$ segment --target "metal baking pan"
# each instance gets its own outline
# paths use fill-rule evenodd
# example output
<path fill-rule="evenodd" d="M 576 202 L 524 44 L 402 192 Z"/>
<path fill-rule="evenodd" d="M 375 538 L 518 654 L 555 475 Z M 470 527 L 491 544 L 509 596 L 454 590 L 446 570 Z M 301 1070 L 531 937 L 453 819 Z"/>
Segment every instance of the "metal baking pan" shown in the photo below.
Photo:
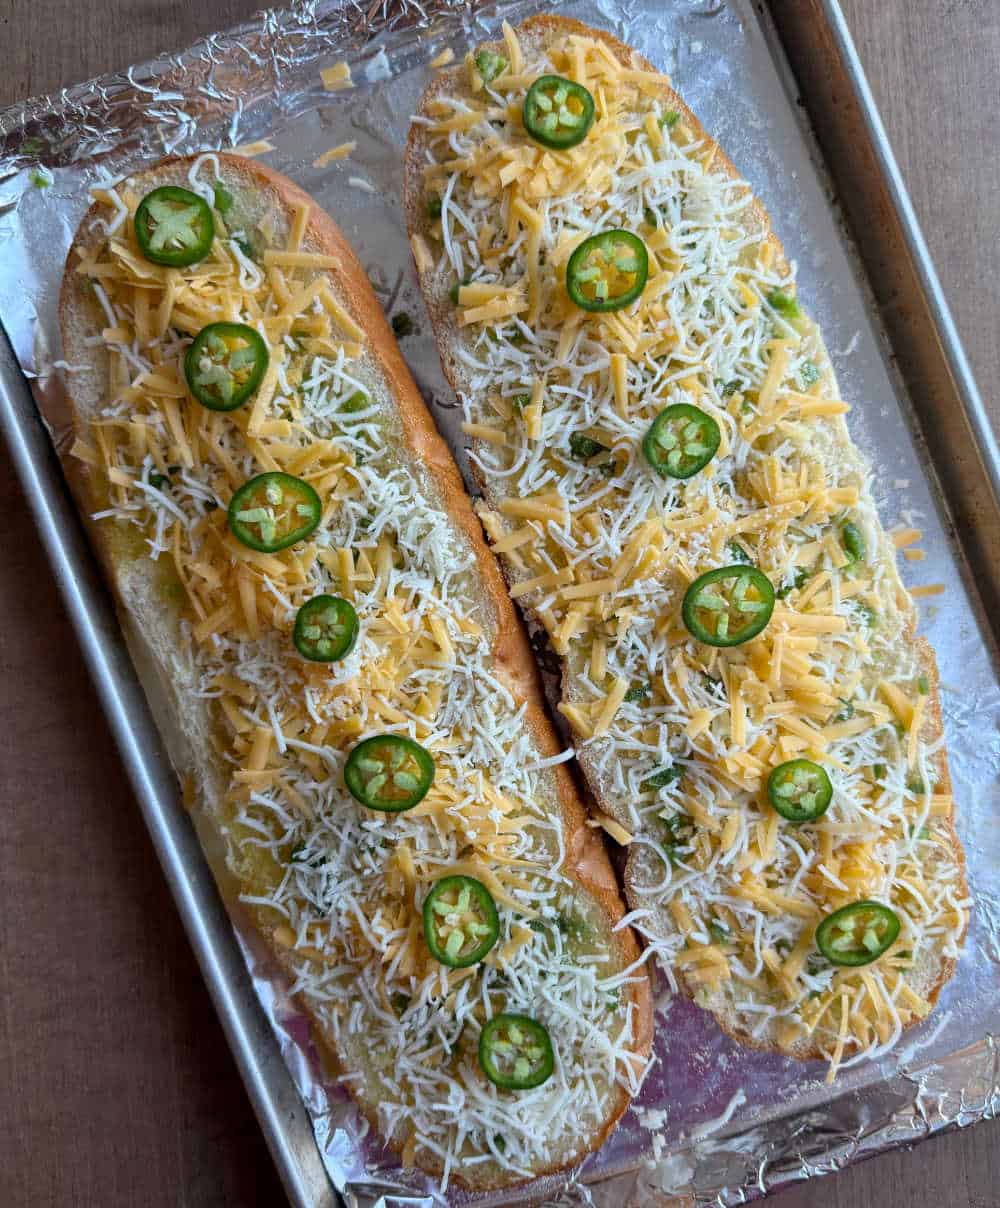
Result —
<path fill-rule="evenodd" d="M 568 0 L 567 10 L 628 35 L 631 21 L 636 43 L 667 69 L 758 188 L 769 184 L 750 152 L 775 133 L 758 127 L 739 135 L 713 122 L 711 90 L 718 85 L 692 56 L 739 36 L 745 65 L 765 79 L 783 140 L 798 139 L 804 191 L 827 196 L 823 228 L 850 262 L 843 291 L 863 310 L 870 373 L 886 375 L 917 450 L 913 455 L 940 532 L 940 545 L 969 603 L 960 620 L 965 649 L 995 650 L 997 635 L 989 629 L 1000 595 L 1000 454 L 836 0 L 773 0 L 768 7 L 745 0 L 631 0 L 616 7 L 601 0 Z M 0 288 L 0 315 L 14 346 L 0 332 L 0 422 L 151 835 L 291 1203 L 313 1208 L 342 1202 L 332 1184 L 328 1132 L 318 1129 L 315 1099 L 304 1105 L 302 1072 L 259 1004 L 260 993 L 179 796 L 153 716 L 22 367 L 36 367 L 37 344 L 4 314 Z M 416 81 L 432 50 L 476 40 L 511 4 L 478 7 L 470 0 L 387 0 L 372 5 L 322 0 L 258 18 L 181 54 L 0 113 L 0 236 L 5 218 L 5 189 L 25 167 L 26 135 L 45 134 L 57 173 L 112 149 L 149 158 L 148 124 L 164 122 L 158 148 L 188 151 L 213 137 L 224 145 L 287 129 L 297 113 L 286 92 L 306 46 L 322 66 L 344 57 L 366 68 L 363 78 L 374 89 L 385 79 L 379 45 Z M 836 1091 L 780 1095 L 744 1119 L 730 1110 L 707 1122 L 695 1115 L 669 1137 L 652 1188 L 648 1175 L 649 1138 L 632 1118 L 595 1161 L 563 1192 L 560 1202 L 610 1204 L 692 1192 L 701 1203 L 730 1205 L 936 1131 L 997 1114 L 1000 1104 L 993 1034 L 1000 1026 L 1000 1004 L 984 998 L 972 1025 L 966 1018 L 949 1046 L 951 1011 L 941 1012 L 917 1058 L 864 1071 Z M 335 212 L 358 247 L 387 306 L 416 296 L 398 258 L 400 232 L 393 227 L 383 248 L 339 197 Z M 776 187 L 764 196 L 792 254 L 808 249 L 803 282 L 822 280 L 822 252 L 786 214 L 787 193 Z M 448 398 L 427 339 L 403 345 L 426 395 Z M 372 1170 L 345 1187 L 349 1203 L 371 1203 L 396 1185 Z M 394 176 L 383 181 L 367 162 L 385 197 L 362 194 L 353 201 L 359 215 L 398 210 Z M 228 84 L 214 73 L 232 64 L 254 83 L 230 121 Z M 301 155 L 276 163 L 324 200 L 325 183 Z M 328 146 L 339 140 L 331 98 L 320 93 L 311 100 Z M 989 923 L 975 941 L 992 963 L 1000 960 L 990 901 Z M 167 81 L 177 92 L 177 105 L 151 109 L 150 85 Z M 57 131 L 69 104 L 81 134 L 69 149 Z M 36 313 L 42 330 L 52 318 L 51 298 L 39 297 Z M 393 147 L 374 121 L 368 133 L 389 157 Z M 1000 692 L 975 706 L 1000 718 Z M 0 274 L 23 267 L 18 246 Z M 187 77 L 191 100 L 189 119 L 183 117 Z M 104 122 L 115 124 L 115 140 L 104 139 Z"/>
<path fill-rule="evenodd" d="M 843 208 L 864 278 L 885 329 L 887 357 L 901 378 L 912 405 L 956 535 L 973 576 L 986 617 L 997 618 L 1000 591 L 1000 447 L 992 427 L 838 0 L 771 0 L 769 21 L 761 10 L 762 28 L 770 39 L 777 63 L 787 62 L 787 81 L 808 122 L 832 185 L 836 203 Z"/>

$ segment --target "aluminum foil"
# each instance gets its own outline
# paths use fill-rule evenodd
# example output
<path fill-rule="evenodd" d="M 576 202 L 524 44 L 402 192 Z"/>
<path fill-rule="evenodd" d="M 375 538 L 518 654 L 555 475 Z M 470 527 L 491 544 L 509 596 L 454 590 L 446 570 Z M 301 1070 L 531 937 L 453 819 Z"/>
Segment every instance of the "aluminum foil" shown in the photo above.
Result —
<path fill-rule="evenodd" d="M 734 1046 L 692 1003 L 660 998 L 655 1064 L 636 1103 L 610 1141 L 571 1175 L 503 1194 L 473 1197 L 449 1191 L 448 1202 L 586 1204 L 737 1204 L 944 1128 L 994 1115 L 1000 1107 L 1000 1078 L 993 1034 L 1000 1024 L 1000 898 L 993 873 L 1000 860 L 1000 685 L 962 573 L 961 534 L 949 533 L 946 503 L 936 495 L 927 450 L 922 447 L 815 149 L 787 90 L 764 17 L 749 0 L 572 0 L 559 11 L 613 31 L 664 69 L 762 197 L 790 256 L 799 260 L 800 294 L 824 328 L 845 397 L 854 402 L 851 430 L 873 464 L 883 520 L 919 523 L 928 560 L 903 566 L 908 582 L 943 582 L 947 592 L 922 603 L 922 628 L 936 648 L 959 819 L 976 906 L 964 956 L 936 1011 L 881 1062 L 853 1066 L 827 1087 L 823 1069 Z M 268 141 L 267 162 L 293 178 L 331 212 L 357 250 L 388 314 L 409 313 L 415 328 L 401 347 L 456 454 L 462 456 L 453 397 L 443 377 L 410 264 L 401 205 L 401 153 L 409 115 L 431 72 L 428 61 L 449 46 L 459 56 L 498 27 L 547 6 L 536 3 L 476 5 L 470 0 L 351 0 L 267 13 L 178 54 L 0 112 L 0 317 L 60 451 L 66 444 L 64 381 L 55 308 L 64 257 L 93 187 L 163 155 Z M 309 1041 L 308 1026 L 235 906 L 233 925 L 262 1005 L 310 1114 L 328 1175 L 351 1206 L 385 1202 L 429 1205 L 442 1199 L 428 1179 L 401 1170 L 363 1126 L 345 1093 L 325 1079 Z M 353 66 L 354 89 L 326 92 L 319 71 L 343 58 Z M 351 158 L 320 169 L 314 163 L 324 151 L 349 139 L 358 144 Z"/>

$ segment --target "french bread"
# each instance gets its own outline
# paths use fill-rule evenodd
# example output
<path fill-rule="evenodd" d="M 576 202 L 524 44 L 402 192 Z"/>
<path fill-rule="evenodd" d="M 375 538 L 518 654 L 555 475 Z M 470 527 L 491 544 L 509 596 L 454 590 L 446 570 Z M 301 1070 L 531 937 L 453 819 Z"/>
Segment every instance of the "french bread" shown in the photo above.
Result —
<path fill-rule="evenodd" d="M 562 17 L 530 18 L 435 77 L 421 99 L 407 146 L 405 203 L 414 258 L 446 374 L 464 407 L 471 462 L 484 494 L 480 515 L 518 603 L 547 635 L 562 668 L 561 710 L 575 734 L 578 760 L 613 837 L 628 846 L 626 886 L 637 927 L 656 947 L 666 973 L 740 1042 L 840 1066 L 884 1051 L 929 1012 L 953 970 L 968 921 L 969 901 L 953 813 L 933 651 L 915 632 L 916 610 L 899 577 L 894 546 L 874 510 L 869 468 L 850 438 L 840 392 L 819 331 L 797 300 L 794 276 L 763 207 L 663 74 L 613 36 Z M 698 620 L 727 605 L 700 576 L 730 566 L 728 582 L 749 584 L 767 580 L 739 603 L 768 616 L 763 629 L 732 642 L 731 610 L 712 632 Z M 810 816 L 790 819 L 772 804 L 768 788 L 795 774 L 829 794 L 803 790 Z M 694 424 L 649 453 L 654 420 L 670 406 Z M 586 239 L 615 230 L 615 252 L 592 254 L 578 277 L 572 257 Z M 837 909 L 875 900 L 844 918 L 816 931 Z M 542 98 L 529 114 L 528 89 L 546 75 Z"/>
<path fill-rule="evenodd" d="M 79 367 L 67 383 L 75 419 L 74 485 L 129 628 L 160 675 L 178 775 L 211 840 L 222 847 L 238 902 L 286 973 L 316 1042 L 378 1136 L 410 1165 L 471 1188 L 501 1187 L 570 1165 L 601 1144 L 629 1102 L 651 1046 L 651 997 L 634 936 L 617 925 L 624 910 L 601 836 L 588 822 L 543 708 L 527 641 L 454 465 L 412 381 L 362 268 L 335 223 L 290 181 L 256 162 L 223 153 L 160 162 L 96 196 L 73 241 L 59 308 L 65 357 Z M 265 340 L 270 360 L 255 393 L 236 410 L 209 409 L 193 398 L 184 355 L 206 324 L 250 324 Z M 434 761 L 433 781 L 421 801 L 400 813 L 365 807 L 345 786 L 345 761 L 360 740 L 384 733 L 418 742 Z M 136 207 L 162 185 L 187 189 L 209 204 L 214 233 L 204 258 L 180 268 L 151 262 L 136 237 Z M 527 1015 L 546 1028 L 554 1050 L 552 1074 L 531 1089 L 503 1089 L 488 1079 L 477 1049 L 486 1022 L 502 1012 Z M 459 946 L 433 954 L 420 915 L 430 892 L 446 874 L 473 878 L 499 911 L 495 943 L 481 962 L 462 965 L 464 914 L 445 915 Z M 229 506 L 245 481 L 261 472 L 291 474 L 319 496 L 318 527 L 301 541 L 278 550 L 264 508 Z M 318 594 L 345 600 L 356 612 L 360 635 L 338 662 L 311 661 L 293 630 L 300 606 Z M 185 205 L 168 201 L 161 250 L 184 246 Z M 196 380 L 215 381 L 196 355 Z M 381 781 L 368 775 L 366 805 Z"/>

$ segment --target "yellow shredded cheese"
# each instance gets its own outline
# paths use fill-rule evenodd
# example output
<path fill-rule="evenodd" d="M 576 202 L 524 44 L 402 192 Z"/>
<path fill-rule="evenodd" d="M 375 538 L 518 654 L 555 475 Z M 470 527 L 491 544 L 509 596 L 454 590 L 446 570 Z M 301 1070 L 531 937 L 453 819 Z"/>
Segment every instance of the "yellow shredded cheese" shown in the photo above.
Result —
<path fill-rule="evenodd" d="M 353 86 L 350 64 L 345 61 L 340 61 L 330 67 L 322 69 L 320 73 L 324 88 L 329 91 L 342 90 Z"/>
<path fill-rule="evenodd" d="M 313 168 L 321 168 L 326 166 L 330 163 L 348 158 L 356 148 L 356 141 L 348 141 L 337 145 L 320 154 L 313 162 Z"/>

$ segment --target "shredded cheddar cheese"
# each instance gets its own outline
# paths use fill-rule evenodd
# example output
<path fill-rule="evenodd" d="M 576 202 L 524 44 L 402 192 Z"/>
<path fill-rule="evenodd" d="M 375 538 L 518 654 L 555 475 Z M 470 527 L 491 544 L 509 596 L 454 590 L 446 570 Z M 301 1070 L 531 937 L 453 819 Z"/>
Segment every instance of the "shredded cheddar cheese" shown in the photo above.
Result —
<path fill-rule="evenodd" d="M 246 157 L 254 157 L 265 154 L 275 149 L 273 144 L 268 139 L 261 139 L 238 145 L 233 148 L 233 153 L 239 155 Z"/>
<path fill-rule="evenodd" d="M 321 70 L 320 75 L 325 89 L 329 91 L 336 91 L 351 88 L 353 84 L 350 65 L 345 61 L 340 61 L 330 67 Z"/>
<path fill-rule="evenodd" d="M 313 168 L 322 168 L 332 162 L 342 160 L 349 157 L 354 151 L 357 145 L 355 141 L 348 141 L 333 147 L 324 152 L 313 161 Z"/>

